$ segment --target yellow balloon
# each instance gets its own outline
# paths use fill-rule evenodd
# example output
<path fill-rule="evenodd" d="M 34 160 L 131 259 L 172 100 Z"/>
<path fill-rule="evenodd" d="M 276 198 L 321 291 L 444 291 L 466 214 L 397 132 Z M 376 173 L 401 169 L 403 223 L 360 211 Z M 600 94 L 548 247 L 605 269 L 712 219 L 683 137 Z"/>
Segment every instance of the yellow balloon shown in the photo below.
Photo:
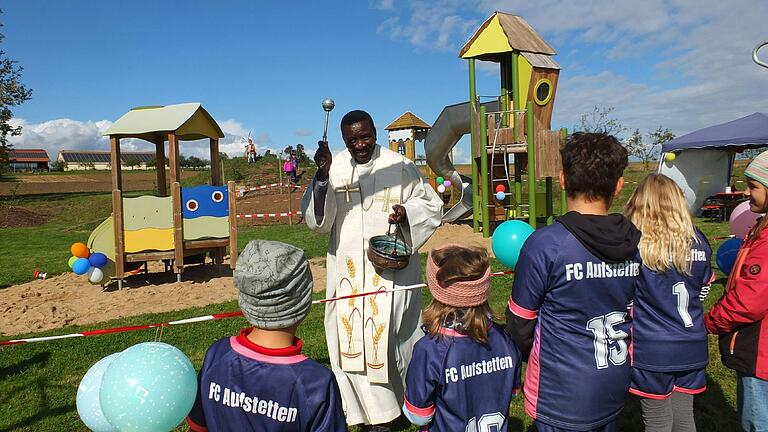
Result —
<path fill-rule="evenodd" d="M 667 153 L 666 152 L 665 159 L 667 162 L 671 162 L 675 160 L 676 156 L 675 153 L 673 153 L 669 152 L 671 153 Z"/>

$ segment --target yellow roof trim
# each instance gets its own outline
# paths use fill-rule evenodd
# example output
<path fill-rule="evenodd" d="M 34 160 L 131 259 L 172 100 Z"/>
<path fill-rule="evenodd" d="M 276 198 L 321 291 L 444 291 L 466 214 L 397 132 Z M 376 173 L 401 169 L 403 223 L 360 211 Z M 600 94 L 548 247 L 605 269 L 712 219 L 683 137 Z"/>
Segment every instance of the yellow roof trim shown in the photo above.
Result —
<path fill-rule="evenodd" d="M 485 22 L 478 31 L 462 50 L 461 58 L 474 58 L 485 54 L 496 53 L 511 52 L 512 48 L 509 44 L 508 38 L 501 25 L 498 17 L 495 13 L 490 19 Z"/>

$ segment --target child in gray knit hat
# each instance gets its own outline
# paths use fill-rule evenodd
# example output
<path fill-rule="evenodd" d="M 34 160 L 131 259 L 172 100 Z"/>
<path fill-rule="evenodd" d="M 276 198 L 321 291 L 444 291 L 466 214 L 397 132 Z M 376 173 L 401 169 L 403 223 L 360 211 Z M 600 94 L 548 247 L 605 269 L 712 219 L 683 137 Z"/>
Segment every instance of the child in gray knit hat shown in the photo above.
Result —
<path fill-rule="evenodd" d="M 312 277 L 307 260 L 302 250 L 281 242 L 261 240 L 252 240 L 240 255 L 233 275 L 235 287 L 239 290 L 239 305 L 245 317 L 253 327 L 242 330 L 239 335 L 218 340 L 207 350 L 199 376 L 199 388 L 196 402 L 186 420 L 192 431 L 317 431 L 346 431 L 346 426 L 339 389 L 332 372 L 315 361 L 301 354 L 302 341 L 295 336 L 297 327 L 308 314 L 312 303 Z"/>

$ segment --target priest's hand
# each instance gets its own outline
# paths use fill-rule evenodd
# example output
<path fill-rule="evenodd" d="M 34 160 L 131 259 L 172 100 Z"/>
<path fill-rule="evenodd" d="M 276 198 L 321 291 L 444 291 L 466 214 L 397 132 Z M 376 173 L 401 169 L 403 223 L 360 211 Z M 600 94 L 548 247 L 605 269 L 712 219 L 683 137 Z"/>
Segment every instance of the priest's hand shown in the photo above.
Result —
<path fill-rule="evenodd" d="M 330 167 L 332 162 L 332 155 L 328 145 L 328 141 L 318 141 L 318 145 L 319 147 L 314 156 L 314 160 L 318 168 L 316 175 L 317 181 L 325 181 L 328 179 Z"/>
<path fill-rule="evenodd" d="M 392 207 L 393 211 L 389 216 L 388 220 L 390 224 L 401 223 L 407 220 L 406 208 L 401 205 L 395 205 Z"/>

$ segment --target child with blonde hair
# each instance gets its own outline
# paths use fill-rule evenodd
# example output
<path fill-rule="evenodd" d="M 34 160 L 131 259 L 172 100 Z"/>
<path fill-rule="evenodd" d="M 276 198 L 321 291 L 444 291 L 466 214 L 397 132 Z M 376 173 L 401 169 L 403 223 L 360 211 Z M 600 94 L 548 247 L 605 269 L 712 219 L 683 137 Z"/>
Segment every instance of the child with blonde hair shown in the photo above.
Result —
<path fill-rule="evenodd" d="M 710 309 L 704 321 L 708 332 L 720 335 L 720 351 L 723 364 L 737 372 L 737 404 L 742 426 L 745 431 L 768 431 L 768 270 L 762 268 L 768 265 L 768 218 L 763 216 L 750 231 L 742 245 L 727 283 L 725 295 Z M 750 210 L 755 213 L 768 213 L 768 150 L 757 156 L 746 168 L 747 185 L 746 192 L 749 197 Z"/>
<path fill-rule="evenodd" d="M 625 207 L 624 214 L 642 233 L 638 246 L 643 264 L 635 288 L 635 297 L 632 308 L 632 379 L 629 392 L 641 397 L 641 405 L 646 431 L 696 431 L 693 413 L 693 396 L 706 390 L 706 366 L 708 362 L 707 334 L 703 321 L 703 302 L 708 292 L 713 275 L 710 263 L 711 249 L 705 236 L 694 226 L 682 190 L 669 178 L 660 174 L 649 174 L 637 187 Z"/>
<path fill-rule="evenodd" d="M 416 343 L 407 373 L 405 399 L 403 410 L 406 416 L 412 423 L 423 426 L 422 430 L 449 431 L 462 431 L 507 430 L 507 419 L 510 403 L 520 386 L 521 355 L 505 331 L 493 322 L 494 314 L 488 302 L 490 271 L 488 255 L 485 249 L 455 245 L 449 245 L 432 251 L 429 255 L 426 268 L 428 285 L 434 299 L 423 313 L 423 322 L 426 335 Z"/>

